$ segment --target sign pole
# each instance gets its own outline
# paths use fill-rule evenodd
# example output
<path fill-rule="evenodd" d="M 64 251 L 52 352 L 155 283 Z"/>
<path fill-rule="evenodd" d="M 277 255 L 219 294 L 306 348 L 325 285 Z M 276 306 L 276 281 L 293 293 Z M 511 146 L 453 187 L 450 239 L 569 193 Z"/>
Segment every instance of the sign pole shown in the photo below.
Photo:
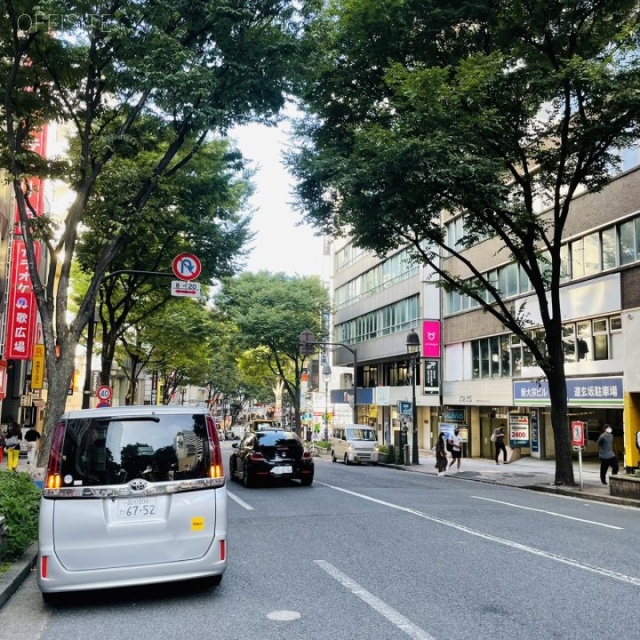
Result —
<path fill-rule="evenodd" d="M 579 447 L 578 451 L 579 469 L 580 487 L 582 491 L 583 489 L 583 483 L 582 462 L 582 452 L 583 448 Z"/>

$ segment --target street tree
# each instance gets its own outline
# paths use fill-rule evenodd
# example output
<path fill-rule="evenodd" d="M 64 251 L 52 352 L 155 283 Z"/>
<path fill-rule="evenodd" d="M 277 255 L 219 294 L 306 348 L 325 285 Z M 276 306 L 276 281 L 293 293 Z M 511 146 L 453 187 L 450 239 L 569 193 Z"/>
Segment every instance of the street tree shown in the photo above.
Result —
<path fill-rule="evenodd" d="M 317 277 L 289 276 L 285 274 L 261 271 L 257 273 L 243 273 L 234 278 L 224 280 L 221 291 L 216 298 L 217 307 L 229 316 L 238 328 L 238 340 L 246 349 L 267 349 L 268 356 L 265 360 L 271 372 L 283 381 L 286 393 L 294 409 L 298 434 L 301 428 L 300 413 L 300 378 L 306 357 L 299 355 L 299 336 L 302 331 L 309 330 L 321 336 L 323 315 L 329 311 L 328 292 Z"/>
<path fill-rule="evenodd" d="M 229 127 L 249 121 L 274 119 L 295 82 L 300 52 L 299 35 L 305 24 L 305 4 L 259 0 L 249 5 L 218 0 L 157 2 L 152 5 L 126 0 L 105 15 L 96 16 L 95 4 L 86 0 L 59 1 L 5 0 L 0 17 L 0 167 L 9 174 L 25 242 L 31 280 L 42 324 L 48 381 L 48 408 L 45 419 L 41 457 L 48 453 L 53 427 L 64 407 L 80 334 L 92 315 L 101 278 L 130 238 L 158 185 L 179 172 L 198 154 L 212 132 L 225 132 Z M 68 318 L 70 273 L 88 205 L 95 196 L 96 180 L 111 164 L 118 164 L 121 149 L 142 144 L 143 130 L 155 136 L 151 122 L 159 132 L 171 131 L 164 152 L 142 177 L 135 176 L 128 201 L 114 214 L 113 233 L 97 250 L 96 269 L 75 317 Z M 62 178 L 69 186 L 72 201 L 57 228 L 48 216 L 34 218 L 36 190 L 28 188 L 32 178 Z M 50 122 L 65 123 L 79 153 L 65 158 L 45 158 L 33 148 L 35 133 Z M 45 244 L 48 268 L 41 278 L 36 261 L 34 239 Z"/>
<path fill-rule="evenodd" d="M 445 290 L 462 293 L 525 343 L 548 382 L 556 458 L 556 483 L 574 484 L 567 414 L 567 400 L 560 289 L 566 269 L 562 246 L 575 195 L 605 187 L 618 161 L 618 149 L 634 144 L 639 137 L 640 69 L 638 62 L 638 3 L 628 0 L 569 3 L 560 0 L 500 1 L 488 4 L 386 0 L 374 6 L 364 0 L 339 0 L 328 5 L 314 32 L 318 55 L 311 65 L 303 99 L 309 117 L 299 125 L 300 145 L 289 161 L 299 181 L 296 193 L 307 220 L 328 233 L 350 233 L 356 245 L 382 255 L 408 244 L 419 261 L 433 269 Z M 490 274 L 476 266 L 473 249 L 487 239 L 500 241 L 504 258 L 518 264 L 530 283 L 538 316 L 510 300 Z M 443 216 L 460 214 L 465 231 L 452 242 L 442 223 Z"/>
<path fill-rule="evenodd" d="M 251 238 L 248 215 L 243 215 L 252 188 L 242 159 L 226 140 L 215 140 L 205 144 L 198 155 L 181 171 L 160 184 L 136 224 L 129 241 L 110 265 L 110 273 L 123 272 L 118 275 L 104 277 L 98 296 L 97 313 L 101 328 L 101 384 L 109 384 L 109 374 L 118 342 L 131 326 L 137 326 L 171 299 L 172 259 L 183 251 L 194 253 L 201 260 L 202 268 L 198 281 L 205 282 L 232 275 L 240 268 L 246 242 Z M 130 160 L 122 160 L 105 171 L 97 182 L 96 197 L 88 206 L 85 218 L 86 231 L 78 242 L 77 257 L 83 271 L 89 275 L 95 272 L 99 249 L 114 232 L 113 224 L 116 214 L 131 197 L 130 186 L 138 183 L 144 168 L 138 153 Z M 162 138 L 147 143 L 151 150 L 144 155 L 153 165 L 156 161 L 164 143 Z M 150 275 L 155 272 L 166 273 L 170 278 Z"/>
<path fill-rule="evenodd" d="M 212 351 L 212 338 L 215 334 L 216 325 L 214 313 L 206 304 L 195 300 L 174 299 L 166 304 L 162 309 L 145 320 L 144 324 L 133 329 L 120 340 L 126 349 L 127 359 L 119 362 L 122 368 L 131 370 L 131 361 L 135 360 L 139 366 L 143 364 L 147 371 L 156 371 L 163 386 L 162 404 L 167 404 L 171 398 L 180 388 L 190 385 L 205 387 L 208 381 L 210 362 Z"/>

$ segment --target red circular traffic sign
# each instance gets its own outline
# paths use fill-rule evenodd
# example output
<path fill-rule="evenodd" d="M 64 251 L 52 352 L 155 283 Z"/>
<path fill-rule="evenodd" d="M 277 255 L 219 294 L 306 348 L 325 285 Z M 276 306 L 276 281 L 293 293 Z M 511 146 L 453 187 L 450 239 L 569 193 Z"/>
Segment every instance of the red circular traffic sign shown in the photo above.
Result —
<path fill-rule="evenodd" d="M 101 401 L 95 406 L 98 408 L 106 408 L 111 406 L 110 402 L 106 401 Z"/>
<path fill-rule="evenodd" d="M 188 253 L 182 253 L 174 258 L 172 265 L 173 272 L 178 279 L 189 281 L 194 280 L 201 274 L 201 262 L 194 254 Z"/>
<path fill-rule="evenodd" d="M 96 396 L 102 401 L 108 402 L 112 397 L 113 392 L 110 386 L 103 385 L 98 388 L 96 392 Z"/>

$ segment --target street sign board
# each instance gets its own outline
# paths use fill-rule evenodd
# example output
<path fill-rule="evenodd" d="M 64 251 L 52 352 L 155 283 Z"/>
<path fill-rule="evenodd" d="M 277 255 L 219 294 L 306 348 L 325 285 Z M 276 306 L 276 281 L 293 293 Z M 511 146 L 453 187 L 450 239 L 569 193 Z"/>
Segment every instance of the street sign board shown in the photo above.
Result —
<path fill-rule="evenodd" d="M 113 392 L 110 386 L 103 385 L 98 388 L 96 392 L 96 396 L 102 401 L 107 402 L 111 400 Z"/>
<path fill-rule="evenodd" d="M 182 253 L 174 258 L 172 265 L 173 272 L 179 280 L 191 281 L 196 279 L 201 274 L 201 262 L 194 254 L 188 253 Z"/>
<path fill-rule="evenodd" d="M 174 296 L 181 297 L 200 298 L 200 283 L 181 280 L 173 280 L 171 284 L 171 295 Z"/>

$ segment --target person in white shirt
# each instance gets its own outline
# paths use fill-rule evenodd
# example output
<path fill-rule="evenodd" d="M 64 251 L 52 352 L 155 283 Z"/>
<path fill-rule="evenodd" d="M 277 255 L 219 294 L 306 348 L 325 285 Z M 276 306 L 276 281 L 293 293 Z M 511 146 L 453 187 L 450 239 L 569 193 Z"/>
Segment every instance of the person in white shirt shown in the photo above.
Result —
<path fill-rule="evenodd" d="M 452 435 L 450 435 L 449 440 L 451 442 L 452 448 L 451 447 L 452 460 L 448 468 L 451 469 L 455 463 L 457 465 L 457 471 L 459 471 L 461 462 L 462 452 L 462 441 L 459 435 L 459 429 L 460 428 L 456 427 Z"/>

